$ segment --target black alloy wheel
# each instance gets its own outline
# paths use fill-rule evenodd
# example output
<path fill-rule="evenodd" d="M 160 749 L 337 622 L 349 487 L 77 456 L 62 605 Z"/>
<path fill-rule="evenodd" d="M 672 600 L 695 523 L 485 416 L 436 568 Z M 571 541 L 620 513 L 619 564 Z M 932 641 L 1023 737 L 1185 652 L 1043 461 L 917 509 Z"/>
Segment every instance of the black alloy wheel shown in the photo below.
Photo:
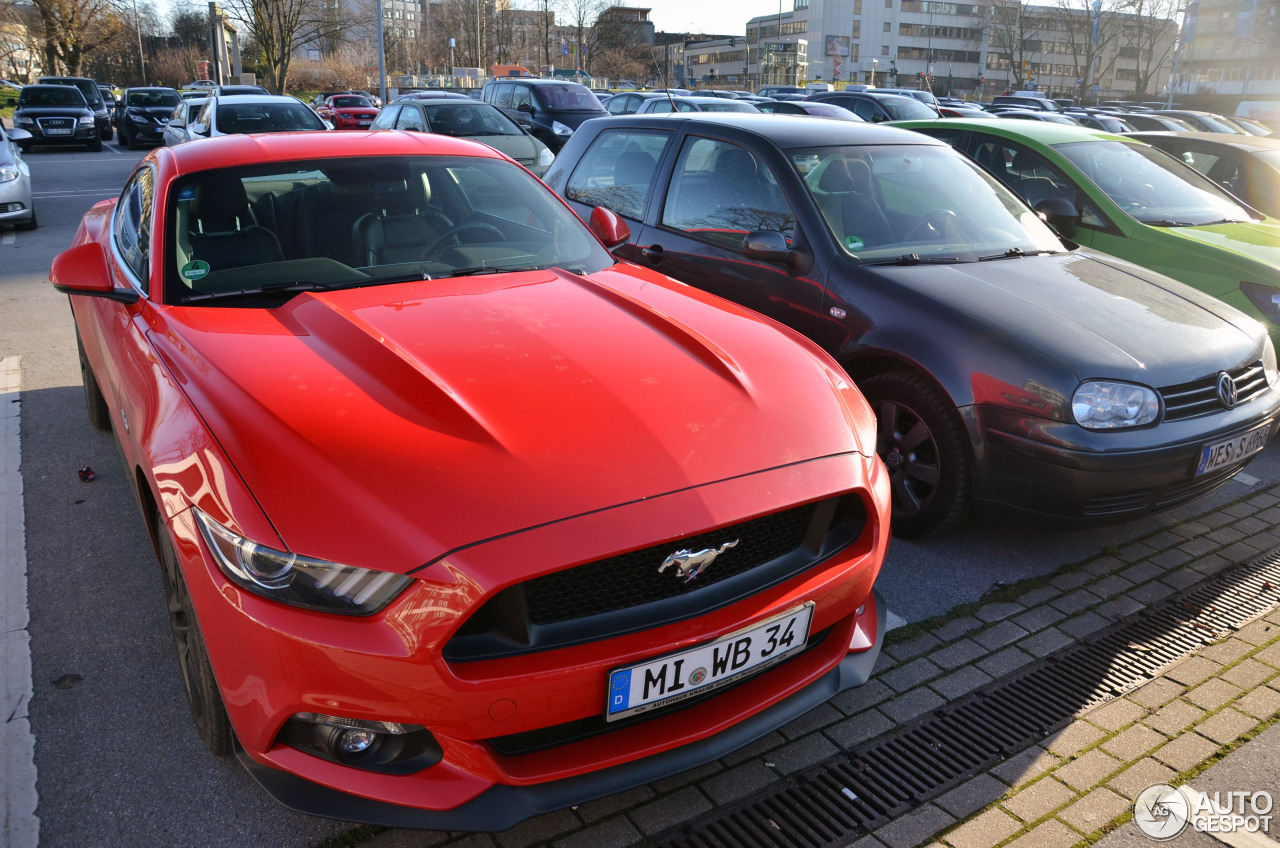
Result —
<path fill-rule="evenodd" d="M 157 512 L 153 518 L 169 619 L 183 683 L 194 724 L 202 743 L 215 756 L 223 758 L 232 756 L 234 735 L 221 697 L 182 571 L 162 517 Z"/>
<path fill-rule="evenodd" d="M 87 358 L 77 326 L 76 337 L 80 367 L 89 421 L 97 429 L 110 432 L 112 425 L 109 408 Z M 34 209 L 31 228 L 35 226 Z"/>
<path fill-rule="evenodd" d="M 892 372 L 867 379 L 859 385 L 877 417 L 877 453 L 888 470 L 892 493 L 891 528 L 895 534 L 904 537 L 929 535 L 952 527 L 964 519 L 969 507 L 971 466 L 963 426 L 945 396 L 924 379 L 910 372 Z"/>

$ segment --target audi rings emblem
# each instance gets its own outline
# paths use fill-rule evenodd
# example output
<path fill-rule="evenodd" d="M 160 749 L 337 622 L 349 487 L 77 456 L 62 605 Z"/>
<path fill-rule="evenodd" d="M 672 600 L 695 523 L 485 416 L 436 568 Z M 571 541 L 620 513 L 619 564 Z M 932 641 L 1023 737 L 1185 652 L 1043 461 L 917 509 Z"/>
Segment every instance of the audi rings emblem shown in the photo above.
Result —
<path fill-rule="evenodd" d="M 1234 409 L 1238 402 L 1238 391 L 1235 383 L 1231 376 L 1224 371 L 1219 373 L 1216 386 L 1219 399 L 1225 408 L 1229 410 Z"/>

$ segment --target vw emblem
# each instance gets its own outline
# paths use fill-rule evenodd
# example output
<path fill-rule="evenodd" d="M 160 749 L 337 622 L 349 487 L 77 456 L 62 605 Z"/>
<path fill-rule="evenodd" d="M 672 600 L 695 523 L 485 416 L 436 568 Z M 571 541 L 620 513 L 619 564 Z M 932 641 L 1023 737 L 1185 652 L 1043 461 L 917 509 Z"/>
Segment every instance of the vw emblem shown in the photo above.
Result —
<path fill-rule="evenodd" d="M 736 547 L 740 540 L 735 539 L 723 544 L 718 548 L 710 548 L 694 551 L 687 549 L 682 549 L 668 556 L 663 562 L 658 569 L 660 573 L 666 570 L 668 566 L 674 565 L 676 576 L 684 578 L 683 582 L 688 583 L 695 579 L 713 563 L 716 558 L 730 548 Z"/>
<path fill-rule="evenodd" d="M 1224 407 L 1229 410 L 1234 409 L 1238 401 L 1238 393 L 1236 385 L 1230 375 L 1225 372 L 1220 372 L 1217 379 L 1217 393 L 1220 400 Z"/>

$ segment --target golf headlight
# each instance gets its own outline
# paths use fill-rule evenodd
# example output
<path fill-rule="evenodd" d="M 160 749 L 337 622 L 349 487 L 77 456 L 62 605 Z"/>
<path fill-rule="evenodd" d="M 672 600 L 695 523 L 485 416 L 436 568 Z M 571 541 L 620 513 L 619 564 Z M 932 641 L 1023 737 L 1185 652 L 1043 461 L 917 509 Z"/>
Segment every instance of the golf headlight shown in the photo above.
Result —
<path fill-rule="evenodd" d="M 29 117 L 21 115 L 15 115 L 13 118 L 15 125 L 34 125 L 34 120 Z"/>
<path fill-rule="evenodd" d="M 544 147 L 541 151 L 539 155 L 538 163 L 540 167 L 549 167 L 554 162 L 555 154 L 548 148 Z"/>
<path fill-rule="evenodd" d="M 1270 337 L 1268 335 L 1264 340 L 1264 347 L 1263 358 L 1264 372 L 1269 385 L 1274 385 L 1280 378 L 1280 369 L 1277 365 L 1277 357 L 1274 345 Z"/>
<path fill-rule="evenodd" d="M 81 125 L 91 126 L 95 124 L 95 120 L 94 116 L 90 115 L 88 116 L 83 116 L 78 118 L 78 124 Z"/>
<path fill-rule="evenodd" d="M 1241 281 L 1240 286 L 1241 290 L 1255 307 L 1259 309 L 1265 320 L 1273 324 L 1280 324 L 1280 288 L 1246 281 Z"/>
<path fill-rule="evenodd" d="M 404 575 L 337 564 L 263 546 L 235 533 L 193 506 L 192 512 L 203 537 L 220 568 L 227 578 L 248 591 L 290 605 L 319 611 L 352 615 L 369 615 L 379 611 L 398 595 L 413 579 Z"/>
<path fill-rule="evenodd" d="M 1088 429 L 1112 429 L 1142 426 L 1154 422 L 1159 415 L 1160 403 L 1157 394 L 1150 388 L 1133 384 L 1105 381 L 1089 381 L 1082 384 L 1075 392 L 1072 399 L 1072 410 L 1077 423 Z"/>
<path fill-rule="evenodd" d="M 16 164 L 4 164 L 0 166 L 0 183 L 12 181 L 18 178 L 20 172 Z"/>
<path fill-rule="evenodd" d="M 574 133 L 572 128 L 558 121 L 553 121 L 552 126 L 552 130 L 555 135 L 565 137 L 571 136 Z"/>

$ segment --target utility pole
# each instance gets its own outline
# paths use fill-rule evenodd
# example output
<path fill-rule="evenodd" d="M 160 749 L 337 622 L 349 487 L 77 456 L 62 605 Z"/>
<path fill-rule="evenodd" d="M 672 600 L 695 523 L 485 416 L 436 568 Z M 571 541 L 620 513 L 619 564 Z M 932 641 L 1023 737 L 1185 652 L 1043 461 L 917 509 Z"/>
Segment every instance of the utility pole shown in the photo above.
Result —
<path fill-rule="evenodd" d="M 145 65 L 142 36 L 140 24 L 140 20 L 137 3 L 137 0 L 133 0 L 133 8 L 135 16 L 135 27 L 137 31 L 141 80 L 143 86 L 147 85 L 147 80 L 145 70 Z"/>
<path fill-rule="evenodd" d="M 376 0 L 377 31 L 378 49 L 379 87 L 380 98 L 383 104 L 387 104 L 387 94 L 385 64 L 384 19 L 382 0 Z"/>

